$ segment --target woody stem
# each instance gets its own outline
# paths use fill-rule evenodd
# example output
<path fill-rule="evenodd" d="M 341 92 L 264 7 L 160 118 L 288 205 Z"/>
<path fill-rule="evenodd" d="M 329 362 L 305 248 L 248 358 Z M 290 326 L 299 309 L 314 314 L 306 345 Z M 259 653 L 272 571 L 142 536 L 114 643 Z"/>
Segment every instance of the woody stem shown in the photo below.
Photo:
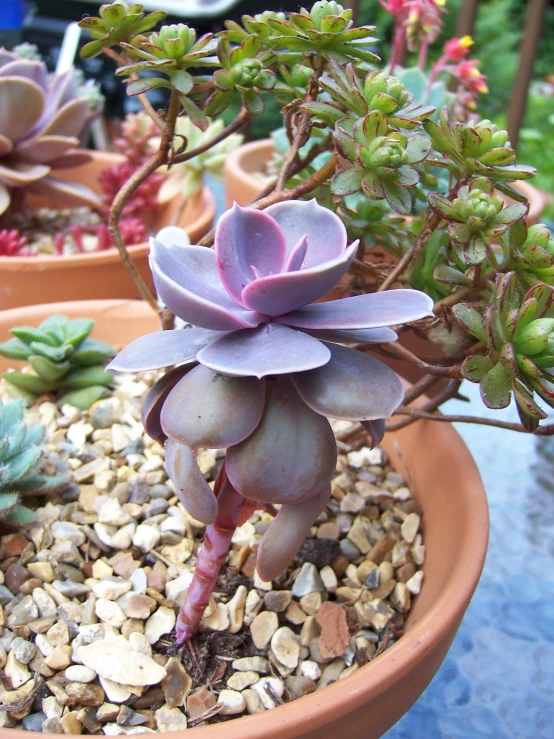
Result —
<path fill-rule="evenodd" d="M 196 632 L 215 586 L 220 569 L 228 554 L 232 537 L 235 531 L 239 515 L 245 499 L 233 486 L 227 478 L 225 467 L 223 465 L 216 481 L 215 490 L 218 500 L 218 509 L 216 521 L 207 527 L 203 543 L 199 553 L 193 577 L 184 603 L 178 617 L 176 627 L 176 640 L 179 645 L 193 636 Z"/>

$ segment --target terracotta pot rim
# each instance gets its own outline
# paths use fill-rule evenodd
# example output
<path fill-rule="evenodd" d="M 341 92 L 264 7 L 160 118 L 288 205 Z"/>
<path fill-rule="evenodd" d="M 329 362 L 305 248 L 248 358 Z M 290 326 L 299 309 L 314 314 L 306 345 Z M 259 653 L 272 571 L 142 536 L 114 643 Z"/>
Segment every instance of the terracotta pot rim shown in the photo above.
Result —
<path fill-rule="evenodd" d="M 0 256 L 0 271 L 6 270 L 10 271 L 19 268 L 31 271 L 35 267 L 37 271 L 60 268 L 81 268 L 91 265 L 95 266 L 120 261 L 120 256 L 117 248 L 111 247 L 103 251 L 98 251 L 68 255 L 43 255 L 31 257 Z M 201 192 L 192 198 L 190 202 L 198 203 L 201 207 L 197 218 L 188 225 L 186 230 L 194 231 L 202 229 L 213 220 L 213 215 L 216 209 L 215 197 L 209 188 L 204 186 Z M 126 247 L 130 257 L 140 257 L 147 253 L 149 246 L 148 241 Z"/>
<path fill-rule="evenodd" d="M 272 723 L 277 722 L 283 736 L 294 736 L 294 726 L 309 724 L 311 731 L 324 725 L 331 716 L 343 716 L 366 701 L 368 695 L 377 696 L 382 694 L 404 673 L 425 660 L 429 650 L 442 640 L 448 641 L 448 633 L 457 627 L 479 580 L 485 557 L 488 538 L 488 511 L 485 492 L 476 465 L 462 439 L 450 424 L 440 423 L 436 432 L 446 436 L 448 449 L 461 458 L 465 471 L 464 496 L 471 508 L 471 525 L 466 527 L 458 555 L 445 586 L 431 608 L 392 646 L 365 666 L 321 692 L 316 692 L 271 711 Z M 10 309 L 0 314 L 14 323 L 28 320 L 42 310 L 51 313 L 67 313 L 78 306 L 79 314 L 90 313 L 92 318 L 104 312 L 122 311 L 128 319 L 144 318 L 151 310 L 144 302 L 130 300 L 100 300 L 96 301 L 77 301 Z M 258 739 L 263 734 L 264 713 L 240 718 L 225 724 L 221 729 L 227 739 Z M 214 726 L 193 728 L 194 736 L 213 736 Z M 20 731 L 4 729 L 2 735 L 11 739 L 21 738 Z M 433 422 L 419 421 L 422 440 Z M 171 739 L 171 733 L 160 733 L 166 739 Z"/>

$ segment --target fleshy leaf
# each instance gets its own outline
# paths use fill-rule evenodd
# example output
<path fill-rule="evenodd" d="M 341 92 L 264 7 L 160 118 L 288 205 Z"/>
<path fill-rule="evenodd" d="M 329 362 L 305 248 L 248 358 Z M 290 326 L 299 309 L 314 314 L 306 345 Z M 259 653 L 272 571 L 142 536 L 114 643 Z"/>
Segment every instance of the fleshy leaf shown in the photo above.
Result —
<path fill-rule="evenodd" d="M 212 371 L 202 365 L 198 365 L 188 373 L 173 387 L 163 405 L 160 418 L 163 431 L 169 438 L 194 450 L 202 447 L 213 448 L 226 448 L 244 440 L 253 432 L 262 417 L 265 393 L 264 383 L 252 377 L 227 377 Z"/>
<path fill-rule="evenodd" d="M 257 328 L 231 332 L 212 342 L 198 353 L 197 360 L 213 371 L 232 376 L 254 376 L 260 378 L 266 376 L 308 370 L 325 364 L 330 359 L 330 352 L 321 342 L 306 334 L 275 323 L 266 323 Z"/>
<path fill-rule="evenodd" d="M 167 472 L 173 482 L 177 496 L 189 514 L 195 519 L 209 525 L 215 522 L 217 514 L 217 500 L 213 491 L 204 478 L 196 462 L 196 454 L 186 446 L 170 440 L 165 445 L 165 460 Z"/>
<path fill-rule="evenodd" d="M 192 364 L 189 365 L 182 365 L 174 368 L 165 373 L 149 390 L 144 398 L 142 406 L 142 424 L 147 434 L 153 439 L 163 446 L 167 438 L 161 426 L 160 417 L 163 405 L 168 395 L 180 379 L 196 365 Z"/>
<path fill-rule="evenodd" d="M 327 344 L 332 356 L 326 365 L 310 371 L 293 374 L 291 378 L 298 392 L 306 404 L 316 412 L 328 417 L 345 420 L 372 420 L 390 417 L 402 401 L 404 395 L 401 381 L 389 367 L 373 357 L 356 350 L 333 344 Z"/>

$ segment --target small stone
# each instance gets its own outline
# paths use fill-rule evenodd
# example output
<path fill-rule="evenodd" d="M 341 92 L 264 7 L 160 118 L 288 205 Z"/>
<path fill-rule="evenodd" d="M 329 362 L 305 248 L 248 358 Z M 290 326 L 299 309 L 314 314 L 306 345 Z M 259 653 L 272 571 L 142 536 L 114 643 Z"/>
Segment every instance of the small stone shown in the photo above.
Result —
<path fill-rule="evenodd" d="M 42 732 L 42 724 L 47 718 L 46 714 L 42 712 L 30 714 L 22 719 L 22 728 L 26 731 Z"/>
<path fill-rule="evenodd" d="M 175 625 L 176 619 L 175 612 L 169 608 L 161 606 L 146 622 L 144 633 L 150 644 L 154 644 L 159 640 L 162 635 L 170 633 Z"/>
<path fill-rule="evenodd" d="M 321 670 L 319 666 L 316 662 L 309 660 L 304 660 L 300 665 L 299 672 L 301 676 L 307 677 L 316 682 L 320 679 L 321 674 Z"/>
<path fill-rule="evenodd" d="M 52 597 L 45 592 L 42 588 L 35 588 L 32 592 L 32 596 L 37 606 L 40 616 L 45 618 L 58 616 L 58 607 Z"/>
<path fill-rule="evenodd" d="M 12 557 L 19 557 L 25 549 L 29 543 L 29 540 L 21 533 L 16 533 L 3 536 L 0 545 L 1 552 L 0 557 L 3 561 Z"/>
<path fill-rule="evenodd" d="M 371 548 L 371 543 L 367 535 L 364 525 L 364 518 L 361 516 L 357 516 L 354 521 L 350 530 L 348 533 L 347 538 L 352 541 L 362 554 L 367 554 Z"/>
<path fill-rule="evenodd" d="M 88 683 L 93 681 L 96 677 L 96 672 L 93 670 L 83 665 L 70 665 L 65 671 L 65 677 L 72 682 Z"/>
<path fill-rule="evenodd" d="M 11 647 L 12 651 L 19 662 L 26 665 L 31 661 L 35 654 L 36 650 L 36 645 L 20 637 L 16 637 L 12 642 Z"/>
<path fill-rule="evenodd" d="M 388 535 L 380 538 L 372 547 L 367 554 L 367 558 L 375 563 L 379 566 L 387 554 L 392 550 L 396 543 L 396 539 Z"/>
<path fill-rule="evenodd" d="M 264 674 L 268 672 L 269 668 L 267 660 L 260 656 L 239 658 L 233 661 L 231 666 L 235 670 L 247 672 L 251 671 Z"/>
<path fill-rule="evenodd" d="M 174 731 L 185 730 L 187 727 L 187 719 L 184 713 L 175 707 L 164 706 L 155 712 L 155 718 L 157 727 L 159 731 Z"/>
<path fill-rule="evenodd" d="M 290 670 L 295 669 L 298 663 L 300 650 L 300 643 L 299 638 L 289 627 L 281 627 L 276 631 L 271 639 L 271 649 L 273 654 L 281 665 Z"/>
<path fill-rule="evenodd" d="M 172 601 L 177 605 L 181 606 L 183 604 L 186 594 L 193 577 L 193 572 L 188 572 L 181 575 L 177 578 L 166 583 L 165 588 L 165 594 L 168 600 Z"/>
<path fill-rule="evenodd" d="M 142 595 L 146 594 L 146 590 L 148 585 L 146 572 L 143 568 L 139 568 L 130 575 L 129 580 L 131 582 L 132 590 L 137 593 Z"/>
<path fill-rule="evenodd" d="M 300 637 L 300 642 L 301 646 L 305 647 L 309 647 L 312 640 L 318 636 L 320 632 L 320 628 L 314 616 L 309 616 L 304 623 L 301 630 Z"/>
<path fill-rule="evenodd" d="M 329 664 L 325 666 L 320 679 L 317 685 L 317 691 L 338 680 L 341 673 L 347 665 L 343 659 L 335 659 Z"/>
<path fill-rule="evenodd" d="M 21 601 L 14 606 L 11 613 L 8 617 L 7 623 L 9 628 L 26 624 L 36 619 L 39 614 L 38 609 L 31 595 L 26 595 Z"/>
<path fill-rule="evenodd" d="M 248 594 L 246 598 L 245 607 L 244 624 L 250 625 L 259 612 L 263 604 L 263 601 L 256 590 L 252 589 Z"/>
<path fill-rule="evenodd" d="M 203 686 L 189 694 L 186 700 L 186 707 L 187 713 L 190 719 L 196 718 L 215 706 L 217 701 L 215 695 L 204 686 Z"/>
<path fill-rule="evenodd" d="M 75 582 L 71 580 L 54 580 L 52 584 L 53 588 L 60 593 L 68 598 L 78 597 L 90 593 L 90 588 L 83 583 Z"/>
<path fill-rule="evenodd" d="M 277 613 L 269 611 L 263 611 L 255 617 L 250 626 L 253 642 L 257 649 L 265 649 L 270 642 L 273 635 L 277 630 L 279 625 Z"/>
<path fill-rule="evenodd" d="M 77 716 L 77 711 L 72 711 L 63 715 L 59 720 L 65 734 L 77 735 L 82 733 L 82 725 Z"/>
<path fill-rule="evenodd" d="M 13 651 L 8 654 L 6 664 L 4 668 L 4 672 L 11 681 L 12 686 L 15 691 L 17 689 L 26 683 L 31 679 L 31 675 L 26 665 L 20 662 L 16 657 Z"/>
<path fill-rule="evenodd" d="M 105 694 L 100 685 L 80 683 L 76 682 L 65 685 L 64 689 L 69 699 L 68 705 L 95 706 L 99 706 L 103 704 L 105 699 Z"/>
<path fill-rule="evenodd" d="M 92 576 L 99 580 L 113 576 L 113 568 L 103 560 L 101 559 L 94 562 L 92 566 Z"/>
<path fill-rule="evenodd" d="M 103 598 L 99 598 L 95 606 L 95 612 L 101 622 L 105 622 L 117 628 L 120 628 L 126 620 L 126 616 L 117 603 Z"/>
<path fill-rule="evenodd" d="M 226 604 L 229 618 L 229 626 L 228 631 L 233 634 L 237 633 L 241 630 L 244 620 L 246 598 L 247 596 L 247 588 L 243 585 L 240 584 L 230 601 Z"/>
<path fill-rule="evenodd" d="M 265 594 L 264 599 L 265 607 L 269 610 L 278 613 L 285 612 L 292 600 L 292 593 L 289 591 L 283 590 L 281 591 L 271 591 Z"/>
<path fill-rule="evenodd" d="M 298 598 L 310 593 L 317 592 L 323 592 L 325 588 L 318 571 L 314 564 L 309 562 L 305 562 L 302 567 L 300 572 L 294 582 L 292 588 L 292 595 Z"/>
<path fill-rule="evenodd" d="M 340 527 L 333 521 L 322 523 L 318 528 L 317 537 L 320 538 L 338 539 L 340 535 Z"/>
<path fill-rule="evenodd" d="M 331 566 L 324 566 L 320 572 L 320 576 L 324 585 L 326 590 L 331 593 L 335 592 L 338 586 L 337 576 Z"/>
<path fill-rule="evenodd" d="M 133 632 L 127 637 L 132 649 L 148 657 L 152 657 L 152 647 L 150 643 L 144 633 L 137 632 Z"/>
<path fill-rule="evenodd" d="M 420 593 L 423 579 L 424 575 L 424 571 L 418 571 L 407 581 L 406 586 L 409 592 L 414 595 L 418 595 Z"/>
<path fill-rule="evenodd" d="M 221 603 L 217 603 L 216 607 L 210 615 L 203 617 L 202 622 L 202 627 L 214 631 L 227 631 L 230 623 L 228 611 L 226 605 Z"/>
<path fill-rule="evenodd" d="M 219 714 L 224 715 L 234 715 L 242 713 L 246 710 L 246 704 L 244 696 L 239 692 L 229 689 L 224 689 L 220 691 L 217 703 L 222 705 L 223 707 Z"/>
<path fill-rule="evenodd" d="M 54 571 L 50 562 L 33 562 L 27 564 L 27 569 L 33 577 L 39 578 L 43 582 L 51 583 L 55 578 Z"/>
<path fill-rule="evenodd" d="M 419 529 L 420 523 L 420 516 L 416 513 L 409 513 L 406 517 L 402 523 L 401 528 L 401 532 L 403 539 L 409 543 L 413 542 L 417 533 Z"/>
<path fill-rule="evenodd" d="M 412 547 L 410 551 L 412 558 L 415 564 L 419 566 L 423 565 L 425 557 L 425 545 L 420 544 Z"/>
<path fill-rule="evenodd" d="M 266 710 L 262 702 L 259 693 L 249 688 L 242 692 L 246 705 L 246 709 L 249 714 L 254 714 L 262 712 Z"/>
<path fill-rule="evenodd" d="M 321 592 L 312 592 L 305 595 L 300 599 L 300 605 L 303 611 L 308 615 L 315 615 L 320 608 L 323 602 L 323 596 Z"/>
<path fill-rule="evenodd" d="M 53 717 L 45 720 L 42 725 L 42 732 L 50 734 L 64 734 L 63 728 L 58 718 Z"/>
<path fill-rule="evenodd" d="M 135 651 L 124 637 L 119 636 L 94 642 L 87 646 L 81 646 L 78 650 L 78 655 L 81 661 L 100 675 L 119 684 L 135 686 L 154 685 L 160 682 L 166 675 L 166 670 L 150 658 Z"/>
<path fill-rule="evenodd" d="M 366 504 L 364 498 L 356 492 L 348 492 L 343 498 L 340 503 L 340 509 L 342 513 L 358 513 L 364 508 Z"/>
<path fill-rule="evenodd" d="M 146 595 L 142 595 L 134 592 L 127 601 L 123 609 L 128 618 L 145 620 L 148 619 L 156 607 L 156 603 L 153 599 Z"/>
<path fill-rule="evenodd" d="M 94 594 L 100 599 L 115 600 L 130 590 L 132 586 L 130 582 L 120 577 L 108 576 L 103 579 L 92 587 Z"/>
<path fill-rule="evenodd" d="M 56 671 L 63 670 L 68 667 L 71 663 L 72 650 L 70 646 L 66 645 L 57 645 L 45 660 L 47 666 Z"/>
<path fill-rule="evenodd" d="M 350 640 L 350 635 L 345 608 L 336 603 L 326 602 L 320 608 L 315 618 L 321 629 L 321 634 L 319 638 L 319 649 L 321 654 L 325 659 L 338 657 L 342 656 Z"/>
<path fill-rule="evenodd" d="M 409 610 L 411 603 L 411 595 L 405 583 L 398 582 L 390 598 L 391 602 L 395 608 L 405 614 Z"/>
<path fill-rule="evenodd" d="M 5 584 L 9 592 L 8 596 L 8 600 L 11 599 L 12 595 L 19 593 L 21 585 L 26 581 L 31 578 L 30 572 L 23 566 L 17 563 L 12 563 L 5 572 Z"/>
<path fill-rule="evenodd" d="M 120 704 L 129 700 L 132 694 L 128 686 L 121 685 L 115 682 L 105 678 L 99 677 L 100 684 L 105 693 L 106 697 L 110 703 Z"/>
<path fill-rule="evenodd" d="M 80 546 L 84 544 L 86 539 L 85 534 L 80 530 L 78 526 L 73 523 L 66 521 L 55 521 L 51 527 L 51 532 L 55 539 L 74 544 L 76 546 Z"/>
<path fill-rule="evenodd" d="M 415 574 L 416 568 L 413 562 L 407 562 L 406 564 L 398 568 L 396 575 L 396 579 L 400 582 L 407 583 L 410 578 Z"/>
<path fill-rule="evenodd" d="M 120 710 L 119 706 L 109 703 L 105 703 L 98 708 L 96 715 L 97 719 L 101 722 L 104 722 L 112 720 L 116 718 Z"/>
<path fill-rule="evenodd" d="M 141 552 L 150 552 L 157 545 L 161 538 L 161 534 L 156 527 L 144 524 L 140 524 L 136 529 L 132 542 Z"/>
<path fill-rule="evenodd" d="M 117 723 L 124 726 L 139 726 L 148 723 L 149 717 L 138 713 L 126 705 L 122 705 L 117 716 Z"/>
<path fill-rule="evenodd" d="M 313 679 L 306 676 L 292 676 L 292 675 L 286 678 L 286 685 L 290 693 L 293 700 L 295 700 L 305 695 L 312 693 L 316 690 L 316 683 Z"/>
<path fill-rule="evenodd" d="M 395 544 L 392 550 L 392 563 L 395 568 L 399 568 L 408 562 L 410 548 L 409 544 L 403 541 L 400 541 Z"/>
<path fill-rule="evenodd" d="M 125 579 L 130 579 L 131 575 L 140 567 L 140 562 L 134 559 L 131 552 L 117 552 L 114 556 L 110 558 L 109 563 L 115 573 Z"/>
<path fill-rule="evenodd" d="M 233 690 L 241 691 L 251 686 L 260 679 L 259 673 L 252 671 L 238 672 L 233 673 L 227 681 L 227 687 Z"/>
<path fill-rule="evenodd" d="M 287 609 L 285 613 L 285 619 L 295 625 L 299 625 L 304 623 L 306 621 L 307 617 L 303 610 L 302 610 L 297 602 L 292 601 Z"/>
<path fill-rule="evenodd" d="M 278 704 L 272 696 L 275 695 L 279 698 L 281 698 L 284 692 L 285 684 L 281 679 L 274 677 L 263 677 L 258 682 L 253 684 L 251 689 L 255 691 L 259 696 L 265 708 L 270 709 L 275 708 Z"/>
<path fill-rule="evenodd" d="M 192 679 L 179 660 L 175 657 L 171 657 L 165 665 L 166 672 L 166 676 L 161 683 L 167 704 L 171 707 L 183 706 L 186 698 L 192 687 Z"/>

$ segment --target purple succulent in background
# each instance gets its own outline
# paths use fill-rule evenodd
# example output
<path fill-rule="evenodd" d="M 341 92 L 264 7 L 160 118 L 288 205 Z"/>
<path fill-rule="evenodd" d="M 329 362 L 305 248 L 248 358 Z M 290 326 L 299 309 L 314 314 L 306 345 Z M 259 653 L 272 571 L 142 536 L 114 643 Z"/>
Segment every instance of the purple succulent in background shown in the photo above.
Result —
<path fill-rule="evenodd" d="M 84 152 L 77 151 L 79 136 L 88 120 L 93 117 L 91 101 L 80 88 L 73 68 L 64 73 L 49 75 L 44 62 L 21 57 L 0 47 L 0 216 L 9 207 L 14 189 L 23 189 L 66 201 L 71 205 L 86 205 L 98 208 L 102 203 L 92 190 L 78 183 L 65 181 L 52 176 L 52 170 L 76 166 L 88 161 L 90 157 Z"/>
<path fill-rule="evenodd" d="M 431 314 L 432 299 L 417 290 L 397 290 L 314 304 L 342 278 L 356 254 L 357 242 L 347 246 L 346 229 L 338 217 L 312 200 L 281 202 L 262 211 L 235 206 L 223 215 L 216 229 L 215 250 L 194 246 L 178 246 L 152 239 L 150 260 L 158 295 L 171 311 L 197 328 L 163 331 L 143 336 L 126 347 L 110 364 L 110 369 L 133 372 L 178 365 L 157 382 L 149 392 L 142 411 L 146 430 L 166 447 L 166 465 L 183 505 L 194 518 L 213 525 L 218 513 L 218 500 L 195 463 L 198 448 L 226 448 L 226 478 L 240 495 L 263 505 L 281 504 L 279 512 L 263 538 L 258 554 L 257 567 L 261 578 L 271 580 L 287 567 L 310 527 L 330 498 L 330 482 L 336 466 L 336 443 L 327 417 L 364 422 L 375 444 L 382 438 L 385 421 L 403 400 L 401 382 L 393 371 L 375 358 L 341 344 L 389 342 L 398 338 L 389 327 Z"/>

